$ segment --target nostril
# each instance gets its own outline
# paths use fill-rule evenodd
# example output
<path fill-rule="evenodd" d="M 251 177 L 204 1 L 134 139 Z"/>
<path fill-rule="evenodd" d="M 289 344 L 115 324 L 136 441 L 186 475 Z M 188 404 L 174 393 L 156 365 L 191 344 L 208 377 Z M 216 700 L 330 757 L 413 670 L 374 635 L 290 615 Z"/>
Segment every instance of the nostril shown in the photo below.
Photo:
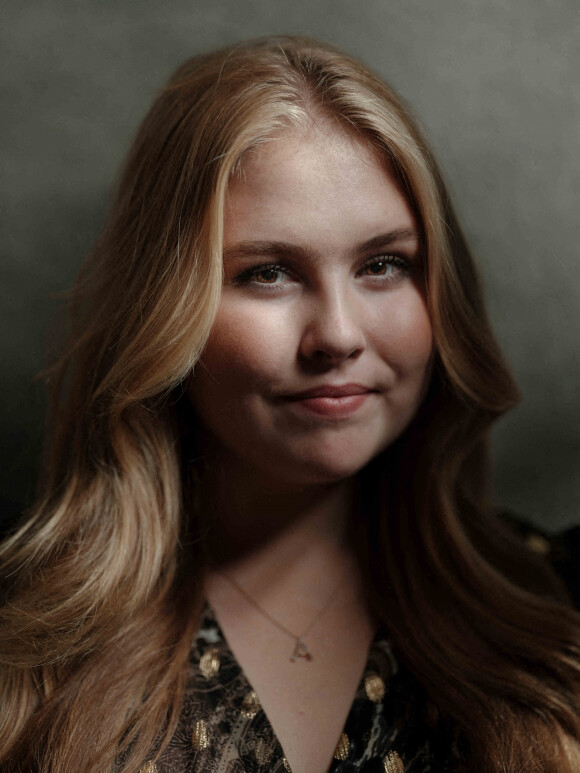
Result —
<path fill-rule="evenodd" d="M 316 352 L 315 355 L 327 360 L 344 359 L 355 359 L 362 353 L 362 347 L 356 346 L 351 351 L 343 349 L 338 350 L 321 349 Z"/>
<path fill-rule="evenodd" d="M 329 363 L 340 362 L 349 359 L 354 359 L 358 358 L 364 349 L 364 343 L 361 337 L 356 340 L 354 338 L 338 340 L 336 337 L 332 338 L 329 337 L 324 340 L 315 340 L 314 336 L 309 340 L 307 337 L 303 342 L 302 353 L 305 358 Z"/>

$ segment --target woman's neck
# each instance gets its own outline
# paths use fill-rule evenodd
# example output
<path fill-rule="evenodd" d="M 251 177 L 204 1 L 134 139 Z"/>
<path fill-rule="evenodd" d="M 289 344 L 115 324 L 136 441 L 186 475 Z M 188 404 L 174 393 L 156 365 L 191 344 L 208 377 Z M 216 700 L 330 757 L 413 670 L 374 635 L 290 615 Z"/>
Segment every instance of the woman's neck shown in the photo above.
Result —
<path fill-rule="evenodd" d="M 262 480 L 253 482 L 247 475 L 237 477 L 229 471 L 216 474 L 214 507 L 208 532 L 208 544 L 211 564 L 220 571 L 235 574 L 239 581 L 245 577 L 249 585 L 263 585 L 266 577 L 272 573 L 289 581 L 295 575 L 313 579 L 323 571 L 335 576 L 352 558 L 347 538 L 353 495 L 353 480 L 321 486 L 296 489 L 275 487 Z"/>

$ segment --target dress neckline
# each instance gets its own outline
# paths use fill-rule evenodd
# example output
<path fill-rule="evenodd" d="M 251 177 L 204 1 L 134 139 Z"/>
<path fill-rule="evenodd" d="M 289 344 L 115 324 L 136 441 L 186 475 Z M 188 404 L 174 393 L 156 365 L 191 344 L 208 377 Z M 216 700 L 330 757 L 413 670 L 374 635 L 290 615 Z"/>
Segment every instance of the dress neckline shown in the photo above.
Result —
<path fill-rule="evenodd" d="M 259 725 L 259 731 L 272 739 L 273 757 L 278 756 L 282 759 L 286 771 L 291 770 L 284 756 L 283 749 L 270 720 L 262 706 L 259 696 L 234 654 L 224 633 L 216 613 L 210 602 L 206 599 L 204 605 L 200 627 L 196 636 L 194 649 L 204 649 L 199 661 L 199 669 L 211 673 L 213 668 L 210 664 L 227 651 L 232 668 L 229 684 L 236 686 L 237 702 L 241 714 L 248 719 L 256 721 Z M 352 729 L 358 724 L 357 717 L 362 706 L 378 706 L 384 698 L 390 681 L 397 674 L 399 666 L 391 648 L 390 642 L 384 628 L 379 627 L 371 641 L 364 668 L 352 699 L 342 731 L 338 739 L 330 771 L 334 770 L 336 762 L 343 762 L 351 756 L 353 743 L 359 744 L 361 739 L 351 739 Z M 369 750 L 358 749 L 364 759 L 369 756 Z M 367 745 L 373 741 L 373 737 L 366 737 Z"/>
<path fill-rule="evenodd" d="M 202 611 L 199 627 L 190 652 L 189 677 L 176 730 L 169 743 L 155 763 L 142 770 L 169 773 L 292 773 L 281 745 L 262 707 L 258 696 L 230 648 L 211 605 L 206 603 Z M 365 667 L 327 773 L 439 773 L 449 773 L 456 770 L 458 761 L 454 728 L 438 719 L 418 682 L 394 655 L 389 639 L 383 630 L 379 630 L 370 646 Z"/>

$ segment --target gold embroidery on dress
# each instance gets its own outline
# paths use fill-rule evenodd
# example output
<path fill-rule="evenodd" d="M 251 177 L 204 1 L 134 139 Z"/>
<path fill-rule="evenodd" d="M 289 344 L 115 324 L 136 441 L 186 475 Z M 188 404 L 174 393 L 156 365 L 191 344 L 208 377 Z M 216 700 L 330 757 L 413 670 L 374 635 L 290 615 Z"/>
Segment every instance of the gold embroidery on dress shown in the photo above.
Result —
<path fill-rule="evenodd" d="M 259 738 L 257 742 L 256 746 L 254 750 L 254 754 L 257 762 L 261 765 L 267 765 L 270 761 L 273 755 L 273 750 L 272 746 L 267 743 L 263 738 Z"/>
<path fill-rule="evenodd" d="M 348 737 L 346 733 L 342 733 L 341 735 L 334 753 L 334 758 L 342 761 L 346 760 L 348 756 L 350 748 L 350 742 Z"/>
<path fill-rule="evenodd" d="M 365 679 L 365 692 L 369 700 L 375 703 L 379 703 L 385 695 L 385 684 L 382 678 L 377 674 L 370 674 Z"/>
<path fill-rule="evenodd" d="M 525 541 L 528 548 L 532 550 L 532 551 L 541 555 L 546 555 L 550 553 L 551 547 L 549 541 L 541 535 L 535 532 L 531 532 L 526 536 Z"/>
<path fill-rule="evenodd" d="M 212 647 L 206 650 L 201 657 L 199 663 L 199 667 L 202 674 L 207 680 L 213 677 L 218 673 L 220 666 L 220 660 L 218 648 Z"/>
<path fill-rule="evenodd" d="M 140 768 L 139 773 L 157 773 L 158 771 L 156 764 L 152 761 L 148 761 Z"/>
<path fill-rule="evenodd" d="M 398 753 L 394 751 L 390 751 L 384 759 L 384 765 L 385 773 L 404 773 L 404 766 L 402 761 Z"/>
<path fill-rule="evenodd" d="M 287 771 L 287 773 L 292 773 L 290 766 L 285 756 L 284 758 L 283 756 L 282 761 L 285 771 Z"/>
<path fill-rule="evenodd" d="M 204 719 L 196 721 L 191 737 L 191 741 L 192 747 L 196 750 L 202 750 L 208 747 L 210 743 L 210 732 L 208 724 Z"/>
<path fill-rule="evenodd" d="M 243 716 L 251 720 L 259 712 L 261 707 L 259 701 L 255 692 L 251 689 L 245 696 L 243 700 L 242 705 L 241 711 Z"/>

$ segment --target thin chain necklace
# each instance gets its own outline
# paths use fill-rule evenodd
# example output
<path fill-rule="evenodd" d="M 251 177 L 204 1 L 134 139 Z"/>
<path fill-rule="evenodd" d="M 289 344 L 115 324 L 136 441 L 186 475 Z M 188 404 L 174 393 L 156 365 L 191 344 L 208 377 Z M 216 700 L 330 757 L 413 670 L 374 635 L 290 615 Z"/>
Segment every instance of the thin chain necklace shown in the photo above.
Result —
<path fill-rule="evenodd" d="M 279 630 L 291 638 L 294 642 L 294 648 L 289 660 L 294 663 L 298 658 L 302 658 L 308 661 L 312 661 L 313 657 L 304 640 L 323 616 L 329 609 L 341 589 L 345 578 L 343 576 L 323 606 L 310 622 L 304 631 L 300 634 L 296 634 L 275 618 L 254 599 L 238 582 L 228 575 L 220 571 L 216 572 L 221 576 L 235 589 L 267 620 Z"/>

